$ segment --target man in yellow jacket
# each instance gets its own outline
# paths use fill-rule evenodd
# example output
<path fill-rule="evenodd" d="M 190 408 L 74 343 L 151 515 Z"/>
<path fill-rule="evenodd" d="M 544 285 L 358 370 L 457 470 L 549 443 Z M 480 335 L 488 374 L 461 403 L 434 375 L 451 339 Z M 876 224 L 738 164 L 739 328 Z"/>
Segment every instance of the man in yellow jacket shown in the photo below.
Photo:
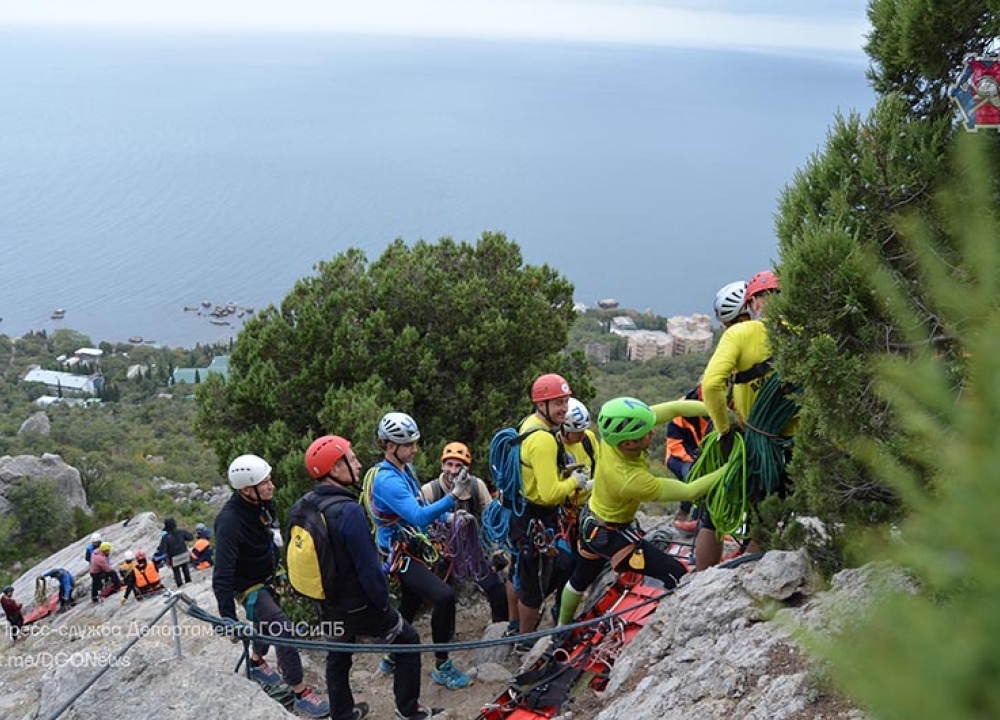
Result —
<path fill-rule="evenodd" d="M 714 426 L 720 434 L 720 443 L 725 455 L 729 456 L 737 429 L 731 420 L 727 398 L 731 388 L 731 407 L 738 421 L 745 423 L 766 377 L 772 372 L 772 357 L 766 327 L 762 320 L 769 297 L 780 289 L 778 279 L 772 271 L 766 270 L 758 273 L 748 282 L 745 296 L 746 310 L 752 319 L 731 326 L 723 334 L 705 370 L 702 383 L 704 401 Z M 701 570 L 720 563 L 722 547 L 710 515 L 704 514 L 702 518 L 695 544 L 696 569 Z M 790 426 L 781 434 L 791 434 Z"/>
<path fill-rule="evenodd" d="M 680 400 L 649 406 L 640 400 L 628 396 L 610 400 L 602 406 L 598 419 L 598 427 L 602 436 L 600 456 L 591 495 L 580 516 L 579 544 L 580 560 L 571 578 L 562 591 L 559 624 L 571 623 L 582 595 L 609 563 L 619 572 L 630 569 L 660 579 L 667 588 L 673 588 L 687 571 L 682 563 L 645 540 L 634 520 L 641 502 L 694 500 L 703 496 L 724 473 L 724 468 L 688 484 L 674 479 L 655 475 L 649 470 L 647 458 L 654 427 L 680 416 L 704 416 L 708 411 L 701 401 Z"/>

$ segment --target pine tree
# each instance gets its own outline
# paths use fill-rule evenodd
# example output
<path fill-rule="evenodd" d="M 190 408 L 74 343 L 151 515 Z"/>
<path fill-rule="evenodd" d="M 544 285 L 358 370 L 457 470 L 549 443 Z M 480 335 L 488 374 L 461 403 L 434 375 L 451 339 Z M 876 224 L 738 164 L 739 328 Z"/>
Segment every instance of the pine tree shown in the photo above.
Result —
<path fill-rule="evenodd" d="M 943 93 L 957 74 L 964 53 L 983 49 L 997 36 L 1000 8 L 963 0 L 873 0 L 868 9 L 874 26 L 866 49 L 872 58 L 871 79 L 880 96 L 874 109 L 864 118 L 856 114 L 836 118 L 822 153 L 811 158 L 784 193 L 776 226 L 780 244 L 782 293 L 772 305 L 780 321 L 773 324 L 770 335 L 782 378 L 803 387 L 794 462 L 798 508 L 828 519 L 867 523 L 897 517 L 902 510 L 896 490 L 875 476 L 850 453 L 862 441 L 874 440 L 889 454 L 908 451 L 894 408 L 874 390 L 874 368 L 885 355 L 906 355 L 929 348 L 951 368 L 950 383 L 959 388 L 964 381 L 960 350 L 953 333 L 929 296 L 925 273 L 900 232 L 899 217 L 906 212 L 924 212 L 928 226 L 937 232 L 955 221 L 942 217 L 931 201 L 933 189 L 953 174 L 946 158 L 957 132 L 953 113 Z M 914 346 L 908 329 L 887 311 L 873 278 L 884 266 L 920 314 L 913 319 L 924 331 L 927 348 Z M 935 250 L 960 273 L 968 272 L 954 246 L 944 242 Z"/>

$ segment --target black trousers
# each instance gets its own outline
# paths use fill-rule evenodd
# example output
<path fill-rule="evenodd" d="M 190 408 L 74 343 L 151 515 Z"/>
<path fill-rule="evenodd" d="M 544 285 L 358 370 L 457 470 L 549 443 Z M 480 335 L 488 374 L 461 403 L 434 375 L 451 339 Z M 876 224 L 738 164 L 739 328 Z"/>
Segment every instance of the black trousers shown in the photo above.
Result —
<path fill-rule="evenodd" d="M 399 612 L 407 623 L 412 623 L 418 611 L 425 600 L 431 603 L 433 607 L 431 618 L 432 639 L 434 643 L 448 643 L 453 637 L 455 632 L 456 612 L 456 601 L 454 589 L 420 562 L 411 559 L 405 570 L 398 573 L 398 578 L 402 589 Z M 435 653 L 437 660 L 444 660 L 448 657 L 447 653 Z"/>
<path fill-rule="evenodd" d="M 359 639 L 371 639 L 379 643 L 397 624 L 399 616 L 396 610 L 391 607 L 383 611 L 368 608 L 356 613 L 341 613 L 331 610 L 323 610 L 322 615 L 323 621 L 331 621 L 329 637 L 336 642 L 355 642 Z M 350 720 L 353 716 L 354 698 L 350 684 L 350 672 L 353 662 L 353 654 L 348 652 L 328 652 L 326 662 L 326 678 L 331 706 L 331 720 Z M 391 653 L 394 664 L 393 689 L 396 707 L 400 714 L 408 716 L 417 712 L 421 686 L 421 655 L 415 653 Z M 393 641 L 393 645 L 412 645 L 420 643 L 419 635 L 409 622 L 404 620 L 400 632 Z"/>

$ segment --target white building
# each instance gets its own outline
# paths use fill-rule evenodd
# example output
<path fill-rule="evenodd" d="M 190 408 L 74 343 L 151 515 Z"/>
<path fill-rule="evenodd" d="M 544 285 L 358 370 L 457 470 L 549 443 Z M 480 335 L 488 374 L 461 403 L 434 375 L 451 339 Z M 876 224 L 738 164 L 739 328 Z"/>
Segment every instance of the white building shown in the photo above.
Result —
<path fill-rule="evenodd" d="M 694 314 L 689 316 L 675 316 L 668 319 L 668 330 L 674 339 L 674 346 L 673 351 L 675 355 L 710 352 L 713 345 L 712 319 L 706 314 Z"/>
<path fill-rule="evenodd" d="M 48 392 L 53 392 L 57 394 L 74 395 L 97 395 L 103 384 L 103 377 L 96 375 L 89 376 L 57 371 L 44 370 L 37 366 L 31 366 L 22 378 L 23 383 L 40 383 L 44 384 Z"/>
<path fill-rule="evenodd" d="M 662 331 L 642 330 L 636 330 L 628 335 L 628 356 L 630 360 L 644 362 L 656 357 L 671 357 L 674 353 L 674 338 L 668 333 Z"/>

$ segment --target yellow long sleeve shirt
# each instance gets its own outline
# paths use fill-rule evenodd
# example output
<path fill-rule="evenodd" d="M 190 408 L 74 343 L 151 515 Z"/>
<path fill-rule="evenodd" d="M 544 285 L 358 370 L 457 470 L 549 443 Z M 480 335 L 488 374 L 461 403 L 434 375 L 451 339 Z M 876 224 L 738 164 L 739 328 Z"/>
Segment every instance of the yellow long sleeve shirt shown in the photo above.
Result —
<path fill-rule="evenodd" d="M 521 464 L 523 492 L 528 501 L 537 505 L 552 507 L 563 504 L 572 496 L 576 489 L 576 481 L 572 478 L 561 479 L 558 464 L 559 447 L 550 425 L 536 413 L 529 416 L 519 426 L 518 432 L 522 434 L 533 427 L 541 427 L 541 431 L 533 432 L 522 441 L 521 452 Z"/>
<path fill-rule="evenodd" d="M 671 478 L 654 475 L 649 469 L 646 450 L 635 456 L 625 454 L 616 446 L 610 446 L 602 441 L 600 456 L 589 506 L 592 512 L 603 521 L 613 524 L 628 524 L 632 522 L 640 504 L 649 501 L 670 501 L 695 500 L 703 496 L 724 472 L 723 468 L 688 484 Z M 658 404 L 650 407 L 655 412 L 657 425 L 668 422 L 678 416 L 704 416 L 708 411 L 703 402 L 682 400 Z"/>
<path fill-rule="evenodd" d="M 714 426 L 720 433 L 726 432 L 730 425 L 727 409 L 727 396 L 730 379 L 734 372 L 743 372 L 771 357 L 771 352 L 764 323 L 757 319 L 734 324 L 724 332 L 704 372 L 702 383 L 703 398 Z M 733 409 L 745 422 L 764 378 L 759 378 L 751 382 L 733 385 Z"/>

